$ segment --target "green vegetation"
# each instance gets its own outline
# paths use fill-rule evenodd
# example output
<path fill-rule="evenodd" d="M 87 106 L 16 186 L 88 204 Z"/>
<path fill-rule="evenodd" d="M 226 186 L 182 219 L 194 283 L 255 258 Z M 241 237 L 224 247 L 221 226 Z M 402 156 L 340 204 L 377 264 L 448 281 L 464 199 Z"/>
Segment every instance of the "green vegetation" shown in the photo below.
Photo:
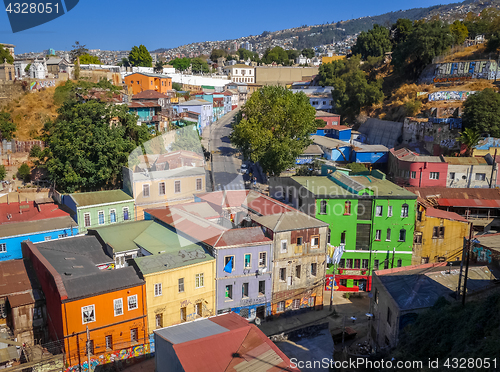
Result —
<path fill-rule="evenodd" d="M 31 174 L 30 167 L 25 163 L 23 163 L 18 169 L 17 176 L 18 174 L 18 179 L 22 180 L 27 183 L 28 182 L 30 182 L 30 178 Z"/>
<path fill-rule="evenodd" d="M 367 169 L 365 165 L 361 163 L 350 163 L 342 166 L 344 168 L 350 169 L 352 173 L 358 173 L 362 172 L 367 171 Z"/>
<path fill-rule="evenodd" d="M 80 56 L 80 64 L 102 64 L 102 63 L 97 56 L 93 56 L 87 53 Z"/>
<path fill-rule="evenodd" d="M 473 155 L 473 150 L 475 147 L 479 142 L 481 138 L 480 132 L 476 130 L 471 128 L 465 128 L 462 132 L 459 138 L 456 139 L 461 143 L 461 144 L 466 146 L 466 150 L 464 156 L 469 157 Z"/>
<path fill-rule="evenodd" d="M 4 61 L 4 59 L 7 63 L 12 64 L 14 63 L 14 59 L 7 48 L 4 48 L 2 44 L 0 44 L 0 64 L 5 62 Z"/>
<path fill-rule="evenodd" d="M 314 49 L 310 48 L 304 48 L 301 53 L 304 57 L 309 58 L 309 59 L 314 57 L 315 56 L 315 52 Z"/>
<path fill-rule="evenodd" d="M 473 129 L 480 132 L 481 134 L 486 133 L 494 137 L 500 137 L 500 94 L 495 92 L 493 89 L 487 88 L 482 91 L 468 97 L 463 106 L 463 115 L 462 115 L 464 127 Z"/>
<path fill-rule="evenodd" d="M 468 30 L 466 26 L 461 22 L 459 20 L 455 20 L 450 26 L 450 30 L 454 38 L 454 43 L 455 45 L 459 45 L 463 43 L 466 39 L 468 36 Z"/>
<path fill-rule="evenodd" d="M 192 151 L 200 154 L 201 148 L 201 139 L 195 125 L 194 126 L 191 122 L 190 125 L 185 126 L 177 130 L 175 140 L 171 147 L 172 151 L 177 151 L 181 150 Z"/>
<path fill-rule="evenodd" d="M 4 180 L 6 176 L 6 169 L 4 165 L 0 165 L 0 180 Z"/>
<path fill-rule="evenodd" d="M 179 83 L 173 82 L 172 84 L 172 88 L 177 91 L 183 91 L 182 85 Z"/>
<path fill-rule="evenodd" d="M 311 142 L 310 135 L 317 130 L 318 124 L 315 118 L 315 109 L 310 105 L 308 97 L 302 92 L 294 94 L 286 88 L 274 86 L 267 86 L 255 91 L 238 114 L 231 136 L 231 141 L 242 153 L 245 159 L 249 159 L 253 162 L 259 162 L 265 172 L 274 175 L 278 175 L 283 171 L 295 165 L 295 160 Z"/>
<path fill-rule="evenodd" d="M 218 58 L 225 57 L 227 57 L 227 53 L 225 50 L 221 49 L 213 49 L 210 55 L 210 60 L 216 63 Z"/>
<path fill-rule="evenodd" d="M 78 40 L 77 42 L 76 40 L 75 45 L 72 45 L 73 48 L 69 53 L 71 61 L 71 62 L 75 63 L 78 57 L 82 56 L 83 55 L 88 54 L 88 50 L 86 47 L 86 45 L 81 45 Z"/>
<path fill-rule="evenodd" d="M 137 46 L 132 47 L 132 48 L 129 54 L 128 60 L 131 66 L 135 66 L 136 67 L 140 66 L 145 67 L 152 67 L 152 58 L 150 54 L 144 45 L 141 44 L 138 48 Z"/>
<path fill-rule="evenodd" d="M 211 70 L 210 69 L 206 61 L 199 57 L 194 57 L 196 58 L 191 59 L 192 72 L 197 73 L 207 73 Z"/>
<path fill-rule="evenodd" d="M 24 70 L 27 74 L 29 72 L 31 65 L 31 63 L 29 63 L 25 68 Z"/>
<path fill-rule="evenodd" d="M 155 65 L 154 68 L 154 72 L 157 73 L 162 73 L 163 71 L 163 64 L 162 62 L 158 60 Z"/>
<path fill-rule="evenodd" d="M 287 65 L 289 64 L 289 60 L 287 52 L 282 48 L 278 46 L 277 46 L 272 49 L 267 49 L 264 54 L 261 61 L 267 64 L 271 64 L 273 62 L 274 62 L 278 64 Z"/>
<path fill-rule="evenodd" d="M 13 139 L 15 131 L 16 131 L 17 127 L 12 121 L 10 113 L 4 111 L 0 111 L 0 130 L 1 138 L 6 140 L 9 141 Z"/>
<path fill-rule="evenodd" d="M 304 164 L 300 166 L 296 169 L 296 176 L 313 176 L 318 174 L 317 172 L 321 170 L 321 166 L 325 163 L 322 161 L 318 159 L 314 159 L 312 164 Z"/>
<path fill-rule="evenodd" d="M 355 45 L 353 46 L 352 51 L 353 54 L 360 54 L 363 59 L 366 59 L 370 56 L 374 57 L 378 57 L 382 56 L 387 52 L 391 51 L 392 47 L 390 36 L 390 31 L 388 28 L 382 27 L 376 24 L 373 28 L 367 32 L 362 32 L 358 37 Z"/>
<path fill-rule="evenodd" d="M 337 113 L 341 115 L 343 121 L 352 121 L 360 112 L 362 107 L 367 106 L 381 102 L 384 96 L 382 92 L 382 80 L 371 80 L 365 71 L 361 70 L 360 65 L 360 56 L 355 56 L 347 60 L 338 60 L 331 63 L 322 64 L 319 69 L 319 84 L 325 86 L 334 86 L 335 88 L 332 92 L 332 97 L 336 106 Z"/>
<path fill-rule="evenodd" d="M 69 80 L 63 85 L 58 86 L 55 90 L 54 97 L 54 102 L 57 106 L 61 106 L 64 103 L 71 100 L 76 100 L 78 94 L 83 94 L 87 93 L 90 89 L 94 88 L 98 88 L 105 89 L 109 90 L 110 94 L 115 93 L 119 93 L 122 88 L 114 85 L 106 79 L 102 78 L 98 83 L 94 83 L 86 81 L 80 80 L 76 82 Z"/>
<path fill-rule="evenodd" d="M 180 71 L 184 71 L 188 69 L 191 63 L 191 60 L 188 58 L 177 58 L 173 60 L 170 63 L 175 69 Z"/>

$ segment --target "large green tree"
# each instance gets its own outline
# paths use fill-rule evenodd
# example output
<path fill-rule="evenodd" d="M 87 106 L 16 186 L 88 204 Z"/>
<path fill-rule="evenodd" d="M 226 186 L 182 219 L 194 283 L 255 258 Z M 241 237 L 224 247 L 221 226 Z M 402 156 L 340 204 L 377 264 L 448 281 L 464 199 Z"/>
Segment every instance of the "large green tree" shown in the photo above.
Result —
<path fill-rule="evenodd" d="M 14 134 L 17 129 L 17 127 L 12 121 L 10 113 L 4 111 L 0 111 L 0 130 L 1 138 L 6 140 L 9 141 L 14 137 Z"/>
<path fill-rule="evenodd" d="M 4 61 L 5 61 L 10 64 L 12 64 L 14 63 L 14 59 L 7 48 L 4 48 L 2 44 L 0 44 L 0 64 L 4 63 Z"/>
<path fill-rule="evenodd" d="M 309 58 L 313 58 L 315 54 L 315 53 L 314 49 L 310 48 L 304 48 L 301 53 L 304 57 Z"/>
<path fill-rule="evenodd" d="M 460 136 L 460 137 L 456 139 L 463 145 L 465 145 L 466 150 L 465 153 L 465 157 L 469 157 L 473 155 L 473 151 L 475 147 L 479 142 L 481 138 L 480 132 L 475 129 L 471 128 L 465 128 L 462 132 Z"/>
<path fill-rule="evenodd" d="M 128 60 L 131 65 L 137 67 L 139 66 L 144 67 L 152 67 L 152 58 L 150 54 L 145 46 L 141 44 L 139 47 L 135 46 L 132 48 L 129 54 Z"/>
<path fill-rule="evenodd" d="M 410 19 L 402 18 L 398 19 L 391 29 L 392 39 L 395 46 L 406 41 L 413 30 L 413 23 Z"/>
<path fill-rule="evenodd" d="M 210 70 L 208 65 L 206 61 L 199 57 L 196 57 L 192 59 L 191 60 L 192 71 L 198 73 L 208 73 Z"/>
<path fill-rule="evenodd" d="M 454 44 L 457 45 L 461 45 L 465 41 L 468 36 L 468 30 L 464 23 L 458 20 L 456 20 L 450 26 L 450 30 L 452 35 L 454 39 Z"/>
<path fill-rule="evenodd" d="M 18 170 L 17 174 L 19 179 L 23 180 L 24 182 L 28 182 L 30 181 L 31 171 L 29 166 L 25 163 L 23 163 L 18 169 Z"/>
<path fill-rule="evenodd" d="M 277 46 L 272 49 L 268 49 L 266 50 L 262 59 L 263 62 L 269 64 L 273 62 L 277 63 L 278 64 L 288 64 L 288 55 L 286 51 L 282 48 L 278 46 Z"/>
<path fill-rule="evenodd" d="M 254 53 L 248 50 L 243 48 L 239 48 L 237 52 L 240 59 L 241 60 L 245 60 L 252 59 L 254 55 Z"/>
<path fill-rule="evenodd" d="M 138 126 L 136 117 L 128 112 L 127 106 L 119 105 L 112 105 L 92 100 L 85 103 L 80 103 L 69 99 L 58 111 L 59 115 L 55 121 L 46 123 L 44 127 L 44 140 L 48 143 L 48 147 L 43 150 L 40 161 L 46 167 L 50 179 L 55 183 L 58 190 L 63 192 L 88 191 L 95 191 L 119 186 L 122 178 L 122 166 L 127 164 L 129 153 L 144 142 L 150 139 L 150 134 L 146 125 Z"/>
<path fill-rule="evenodd" d="M 369 56 L 377 57 L 382 56 L 387 52 L 391 51 L 392 47 L 390 36 L 390 30 L 377 24 L 375 24 L 372 29 L 366 32 L 361 32 L 357 39 L 356 44 L 352 48 L 352 54 L 360 54 L 365 61 Z"/>
<path fill-rule="evenodd" d="M 75 45 L 71 46 L 74 48 L 69 52 L 70 58 L 73 63 L 76 62 L 77 58 L 86 54 L 88 54 L 88 50 L 85 45 L 80 44 L 80 42 L 76 40 Z"/>
<path fill-rule="evenodd" d="M 103 64 L 97 56 L 93 56 L 87 53 L 80 56 L 80 64 Z"/>
<path fill-rule="evenodd" d="M 462 115 L 464 127 L 479 131 L 481 133 L 487 133 L 494 137 L 500 137 L 500 94 L 496 92 L 491 88 L 487 88 L 482 91 L 468 97 L 463 106 L 463 115 Z"/>
<path fill-rule="evenodd" d="M 191 61 L 190 59 L 185 57 L 186 58 L 177 58 L 171 61 L 170 63 L 175 69 L 180 71 L 184 71 L 189 68 L 190 64 L 191 66 Z"/>
<path fill-rule="evenodd" d="M 216 63 L 218 58 L 225 57 L 227 57 L 227 53 L 225 50 L 221 49 L 213 49 L 210 55 L 210 60 Z"/>
<path fill-rule="evenodd" d="M 254 92 L 239 113 L 231 135 L 231 141 L 242 153 L 245 158 L 255 162 L 259 162 L 265 172 L 275 176 L 295 165 L 295 160 L 311 142 L 310 135 L 317 130 L 318 124 L 315 119 L 315 111 L 309 102 L 309 98 L 303 93 L 293 93 L 284 87 L 266 86 Z"/>
<path fill-rule="evenodd" d="M 370 80 L 366 72 L 360 70 L 360 55 L 352 57 L 348 60 L 338 60 L 331 63 L 322 64 L 319 69 L 319 84 L 325 86 L 333 86 L 332 97 L 334 101 L 336 110 L 342 117 L 343 121 L 351 122 L 360 112 L 362 107 L 369 106 L 381 102 L 384 97 L 382 90 L 382 80 Z"/>

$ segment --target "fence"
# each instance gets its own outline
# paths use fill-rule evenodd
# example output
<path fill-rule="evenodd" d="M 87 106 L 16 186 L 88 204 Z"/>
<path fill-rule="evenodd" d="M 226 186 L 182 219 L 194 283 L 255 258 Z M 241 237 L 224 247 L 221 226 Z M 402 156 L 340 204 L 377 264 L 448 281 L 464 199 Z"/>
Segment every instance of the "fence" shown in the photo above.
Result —
<path fill-rule="evenodd" d="M 22 141 L 14 140 L 8 141 L 4 139 L 0 144 L 0 153 L 3 154 L 21 152 L 30 152 L 33 146 L 38 145 L 43 150 L 46 146 L 44 141 L 36 140 L 26 141 Z"/>

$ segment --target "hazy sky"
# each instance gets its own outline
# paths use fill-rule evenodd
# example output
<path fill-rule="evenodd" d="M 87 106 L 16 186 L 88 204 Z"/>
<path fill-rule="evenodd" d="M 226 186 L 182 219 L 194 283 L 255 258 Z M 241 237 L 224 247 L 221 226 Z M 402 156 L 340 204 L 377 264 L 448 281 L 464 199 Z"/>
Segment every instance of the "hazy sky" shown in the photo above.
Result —
<path fill-rule="evenodd" d="M 162 47 L 169 48 L 200 41 L 233 39 L 244 36 L 260 34 L 264 31 L 272 31 L 304 25 L 311 25 L 382 14 L 387 12 L 440 4 L 435 0 L 421 0 L 405 3 L 387 0 L 375 1 L 371 0 L 337 1 L 319 1 L 311 3 L 303 0 L 290 0 L 218 1 L 214 2 L 197 0 L 185 1 L 171 1 L 149 0 L 140 1 L 92 0 L 82 0 L 68 13 L 45 24 L 17 33 L 12 32 L 6 12 L 0 12 L 0 43 L 10 43 L 16 45 L 15 53 L 38 52 L 51 48 L 58 50 L 70 50 L 76 39 L 90 49 L 115 50 L 128 50 L 135 45 L 144 44 L 150 51 Z"/>

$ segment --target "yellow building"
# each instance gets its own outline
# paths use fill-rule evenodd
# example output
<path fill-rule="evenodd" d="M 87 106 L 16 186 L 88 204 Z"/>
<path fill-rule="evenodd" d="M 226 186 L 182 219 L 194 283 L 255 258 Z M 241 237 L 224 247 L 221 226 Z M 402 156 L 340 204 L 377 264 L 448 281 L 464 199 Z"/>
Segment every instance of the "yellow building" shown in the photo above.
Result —
<path fill-rule="evenodd" d="M 191 242 L 165 227 L 151 221 L 147 221 L 153 224 L 132 240 L 136 245 L 141 247 L 141 252 L 147 252 L 148 254 L 130 261 L 146 283 L 146 298 L 148 321 L 148 335 L 156 329 L 173 325 L 203 317 L 215 315 L 215 259 L 200 245 Z M 122 237 L 128 234 L 123 232 Z M 120 236 L 114 239 L 122 239 Z"/>
<path fill-rule="evenodd" d="M 457 213 L 439 210 L 419 202 L 415 226 L 412 262 L 413 265 L 438 262 L 460 260 L 462 256 L 462 251 L 464 239 L 469 237 L 469 225 L 468 221 Z"/>

